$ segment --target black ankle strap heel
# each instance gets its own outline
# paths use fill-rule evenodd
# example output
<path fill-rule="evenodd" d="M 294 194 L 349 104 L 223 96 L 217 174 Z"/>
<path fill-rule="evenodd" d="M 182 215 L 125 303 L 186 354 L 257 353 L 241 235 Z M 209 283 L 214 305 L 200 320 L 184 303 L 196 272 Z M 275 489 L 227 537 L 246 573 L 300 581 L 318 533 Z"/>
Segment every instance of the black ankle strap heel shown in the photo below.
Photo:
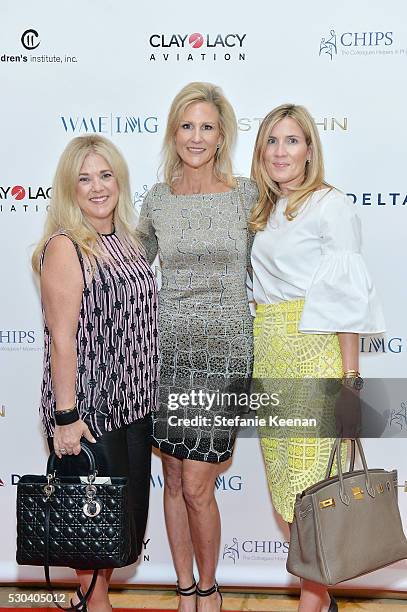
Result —
<path fill-rule="evenodd" d="M 213 586 L 208 589 L 204 590 L 199 588 L 199 586 L 196 587 L 196 592 L 199 597 L 206 597 L 211 595 L 216 592 L 219 593 L 220 597 L 220 611 L 222 608 L 223 602 L 223 598 L 217 582 L 215 582 Z"/>
<path fill-rule="evenodd" d="M 338 612 L 338 606 L 336 601 L 331 595 L 330 597 L 330 605 L 328 611 L 329 612 Z"/>
<path fill-rule="evenodd" d="M 79 600 L 78 604 L 73 604 L 72 598 L 70 601 L 71 607 L 75 609 L 78 612 L 87 612 L 87 607 L 86 603 L 80 604 L 80 603 L 83 599 L 83 595 L 81 589 L 81 587 L 78 587 L 76 591 L 76 595 L 78 596 Z"/>
<path fill-rule="evenodd" d="M 194 579 L 193 583 L 190 587 L 186 588 L 181 588 L 177 580 L 176 591 L 177 595 L 184 596 L 189 596 L 194 595 L 197 591 L 197 586 L 195 578 Z"/>

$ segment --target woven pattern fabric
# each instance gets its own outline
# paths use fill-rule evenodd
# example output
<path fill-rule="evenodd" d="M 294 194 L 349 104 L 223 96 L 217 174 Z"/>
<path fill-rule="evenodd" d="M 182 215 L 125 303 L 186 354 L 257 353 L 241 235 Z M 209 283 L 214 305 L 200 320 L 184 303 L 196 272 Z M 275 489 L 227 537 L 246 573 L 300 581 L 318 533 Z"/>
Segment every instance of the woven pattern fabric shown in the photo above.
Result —
<path fill-rule="evenodd" d="M 306 334 L 298 332 L 298 325 L 303 310 L 304 300 L 297 300 L 274 304 L 258 306 L 254 326 L 254 378 L 272 381 L 274 379 L 285 380 L 307 378 L 340 378 L 342 374 L 342 363 L 339 342 L 336 334 Z M 296 495 L 325 477 L 326 469 L 334 440 L 330 438 L 302 438 L 262 436 L 260 441 L 269 485 L 275 510 L 288 522 L 292 522 Z M 296 401 L 303 404 L 302 416 L 314 416 L 318 406 L 308 405 L 309 398 L 296 395 Z M 325 418 L 333 419 L 335 397 L 330 404 L 324 401 Z"/>
<path fill-rule="evenodd" d="M 248 229 L 248 216 L 257 196 L 256 186 L 247 179 L 239 179 L 239 188 L 225 193 L 174 195 L 166 184 L 156 184 L 145 198 L 140 217 L 140 237 L 151 262 L 158 253 L 162 267 L 162 288 L 159 294 L 159 328 L 161 355 L 160 380 L 160 408 L 155 418 L 153 443 L 163 452 L 182 458 L 213 462 L 223 461 L 231 457 L 235 436 L 234 429 L 211 427 L 179 427 L 169 426 L 168 398 L 172 394 L 188 393 L 192 390 L 217 393 L 245 386 L 251 375 L 253 358 L 252 317 L 249 310 L 246 287 L 247 266 L 250 262 L 251 235 Z M 175 413 L 181 418 L 208 416 L 208 411 L 204 408 L 191 411 L 180 409 Z M 209 416 L 224 415 L 224 408 L 216 401 L 216 407 L 211 407 Z"/>
<path fill-rule="evenodd" d="M 127 490 L 126 479 L 122 478 L 113 479 L 113 485 L 96 485 L 97 490 L 96 499 L 101 507 L 100 513 L 93 517 L 86 516 L 83 510 L 86 502 L 85 484 L 64 483 L 55 485 L 55 491 L 47 502 L 44 490 L 47 481 L 45 477 L 37 476 L 23 476 L 18 483 L 17 496 L 17 560 L 18 564 L 44 565 L 45 545 L 45 508 L 48 503 L 50 507 L 50 538 L 49 561 L 51 566 L 68 566 L 78 569 L 96 569 L 126 566 L 130 551 L 129 523 L 127 509 Z"/>

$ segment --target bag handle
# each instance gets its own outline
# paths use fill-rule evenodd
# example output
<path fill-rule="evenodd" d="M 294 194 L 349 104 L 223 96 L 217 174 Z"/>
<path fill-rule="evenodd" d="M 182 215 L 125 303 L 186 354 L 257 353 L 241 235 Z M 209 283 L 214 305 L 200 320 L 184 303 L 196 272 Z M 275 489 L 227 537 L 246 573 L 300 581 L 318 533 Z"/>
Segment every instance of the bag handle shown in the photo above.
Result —
<path fill-rule="evenodd" d="M 82 597 L 81 591 L 78 591 L 78 597 L 80 597 L 80 601 L 76 604 L 66 607 L 61 606 L 56 599 L 53 586 L 50 579 L 49 566 L 49 542 L 50 520 L 50 504 L 49 500 L 46 504 L 45 513 L 45 547 L 44 570 L 47 587 L 52 596 L 54 605 L 55 605 L 60 609 L 66 612 L 79 612 L 83 610 L 95 586 L 98 574 L 98 570 L 94 570 L 91 582 L 88 589 Z"/>
<path fill-rule="evenodd" d="M 351 452 L 350 459 L 349 472 L 353 472 L 354 468 L 356 452 L 356 446 L 355 439 L 351 439 Z M 335 450 L 334 445 L 331 450 L 326 473 L 325 477 L 326 479 L 330 477 L 336 453 L 336 448 Z"/>
<path fill-rule="evenodd" d="M 89 447 L 85 444 L 81 442 L 81 452 L 83 452 L 87 458 L 89 466 L 89 474 L 95 474 L 97 471 L 95 456 Z M 54 451 L 49 455 L 47 464 L 46 473 L 47 475 L 52 474 L 57 471 L 56 466 L 56 460 L 58 459 Z"/>
<path fill-rule="evenodd" d="M 349 506 L 350 502 L 350 496 L 346 493 L 345 488 L 340 452 L 341 445 L 343 438 L 337 438 L 331 450 L 329 461 L 328 462 L 327 477 L 329 479 L 335 455 L 336 455 L 337 470 L 339 481 L 339 492 L 342 502 Z M 356 444 L 361 459 L 364 472 L 365 473 L 366 489 L 368 493 L 371 497 L 375 497 L 375 493 L 373 488 L 371 482 L 365 455 L 360 438 L 356 438 L 355 440 L 351 439 L 351 452 L 350 467 L 348 473 L 354 473 L 354 467 Z"/>

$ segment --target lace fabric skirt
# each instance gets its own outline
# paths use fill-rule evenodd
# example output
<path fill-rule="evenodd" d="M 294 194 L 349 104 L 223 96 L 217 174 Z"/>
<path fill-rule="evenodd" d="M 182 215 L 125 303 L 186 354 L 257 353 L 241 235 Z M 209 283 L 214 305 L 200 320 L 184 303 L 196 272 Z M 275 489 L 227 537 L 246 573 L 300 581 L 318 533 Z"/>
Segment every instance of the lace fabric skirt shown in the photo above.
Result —
<path fill-rule="evenodd" d="M 254 325 L 254 367 L 253 378 L 272 389 L 273 381 L 289 385 L 291 379 L 311 379 L 340 378 L 342 374 L 342 359 L 337 334 L 307 334 L 297 331 L 304 304 L 304 299 L 268 305 L 258 305 Z M 334 439 L 319 437 L 292 437 L 279 433 L 279 437 L 273 437 L 273 427 L 264 432 L 260 431 L 260 441 L 270 490 L 274 507 L 286 522 L 292 522 L 294 505 L 296 495 L 325 477 L 327 464 Z M 307 414 L 312 415 L 318 408 L 305 395 L 300 399 Z M 334 418 L 335 395 L 332 400 L 324 401 L 325 418 Z M 297 389 L 303 388 L 299 384 Z"/>

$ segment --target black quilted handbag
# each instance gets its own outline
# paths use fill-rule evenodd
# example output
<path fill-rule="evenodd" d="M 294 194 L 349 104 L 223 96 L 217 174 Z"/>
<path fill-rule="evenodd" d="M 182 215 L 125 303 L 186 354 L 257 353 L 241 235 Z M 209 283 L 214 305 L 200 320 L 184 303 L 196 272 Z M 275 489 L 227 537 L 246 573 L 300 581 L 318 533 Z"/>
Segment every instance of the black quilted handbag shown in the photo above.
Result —
<path fill-rule="evenodd" d="M 77 476 L 59 476 L 55 468 L 56 456 L 53 452 L 48 459 L 47 476 L 37 475 L 23 475 L 17 485 L 17 563 L 24 565 L 43 565 L 48 588 L 52 591 L 49 575 L 49 566 L 64 566 L 82 570 L 86 569 L 95 570 L 92 581 L 88 591 L 80 602 L 68 610 L 80 609 L 90 595 L 96 581 L 98 569 L 123 567 L 127 563 L 130 553 L 130 535 L 129 514 L 127 508 L 127 477 L 109 477 L 98 479 L 94 455 L 87 446 L 81 445 L 89 463 L 89 473 L 83 477 Z"/>

